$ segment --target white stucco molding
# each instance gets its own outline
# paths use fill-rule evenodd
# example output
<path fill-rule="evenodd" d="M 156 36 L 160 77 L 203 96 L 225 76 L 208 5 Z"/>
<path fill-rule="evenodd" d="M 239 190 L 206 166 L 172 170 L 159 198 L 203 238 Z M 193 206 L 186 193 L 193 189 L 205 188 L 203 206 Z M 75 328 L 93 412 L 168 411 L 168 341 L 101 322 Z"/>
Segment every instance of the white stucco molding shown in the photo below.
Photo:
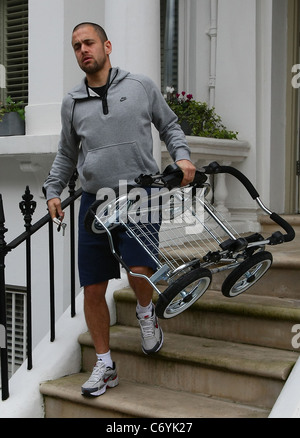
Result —
<path fill-rule="evenodd" d="M 196 167 L 198 163 L 213 161 L 220 161 L 220 163 L 236 163 L 241 162 L 246 159 L 249 153 L 250 147 L 249 143 L 245 141 L 237 140 L 217 139 L 192 136 L 187 136 L 187 141 L 191 151 L 191 158 Z M 162 146 L 162 158 L 164 164 L 171 159 L 164 143 Z"/>
<path fill-rule="evenodd" d="M 48 174 L 57 151 L 59 139 L 59 135 L 26 135 L 22 136 L 18 136 L 0 137 L 0 159 L 2 160 L 6 158 L 17 160 L 20 170 L 24 173 L 32 173 L 36 182 L 36 190 L 39 194 L 40 197 L 44 198 L 42 191 L 42 186 Z"/>
<path fill-rule="evenodd" d="M 54 155 L 57 151 L 59 139 L 59 134 L 55 135 L 36 135 L 14 136 L 0 137 L 0 155 L 1 159 L 7 157 L 14 157 L 19 156 L 27 157 L 30 155 L 41 155 L 50 154 Z"/>
<path fill-rule="evenodd" d="M 222 165 L 234 165 L 243 161 L 247 158 L 250 148 L 249 142 L 238 140 L 217 139 L 192 136 L 187 136 L 187 141 L 191 151 L 191 159 L 195 166 L 199 169 L 203 166 L 208 164 L 213 161 L 217 161 Z M 227 203 L 228 193 L 227 183 L 225 174 L 220 174 L 215 176 L 215 185 L 214 194 L 215 204 L 218 211 L 223 213 L 229 219 L 230 215 L 226 203 Z M 173 161 L 172 160 L 167 150 L 165 145 L 162 145 L 162 170 L 169 164 Z"/>

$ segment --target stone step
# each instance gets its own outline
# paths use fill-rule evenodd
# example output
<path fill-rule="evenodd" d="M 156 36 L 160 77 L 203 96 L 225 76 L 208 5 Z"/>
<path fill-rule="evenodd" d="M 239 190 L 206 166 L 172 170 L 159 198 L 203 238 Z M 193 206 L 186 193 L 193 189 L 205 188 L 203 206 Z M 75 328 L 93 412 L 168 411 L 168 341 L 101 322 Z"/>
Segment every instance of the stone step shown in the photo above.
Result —
<path fill-rule="evenodd" d="M 253 295 L 262 295 L 282 298 L 295 299 L 299 300 L 300 296 L 298 284 L 300 280 L 300 236 L 297 236 L 293 241 L 273 246 L 269 245 L 266 246 L 265 251 L 270 252 L 273 257 L 273 262 L 270 268 L 261 279 L 251 286 L 251 288 L 247 291 Z M 228 270 L 213 275 L 211 286 L 211 289 L 220 290 L 225 279 L 232 272 Z"/>
<path fill-rule="evenodd" d="M 272 220 L 270 218 L 268 215 L 260 215 L 259 217 L 259 221 L 261 225 L 262 229 L 262 232 L 269 233 L 280 230 L 284 233 L 281 228 Z M 296 215 L 281 215 L 281 217 L 285 220 L 293 227 L 297 237 L 299 237 L 300 235 L 300 214 Z"/>
<path fill-rule="evenodd" d="M 258 282 L 251 286 L 249 290 L 252 295 L 265 295 L 275 297 L 293 299 L 299 300 L 300 295 L 298 285 L 300 281 L 300 215 L 294 216 L 284 216 L 289 223 L 295 228 L 296 236 L 293 241 L 275 245 L 266 245 L 265 250 L 272 253 L 273 257 L 273 263 L 271 267 L 266 273 Z M 261 216 L 262 234 L 264 238 L 270 237 L 274 231 L 284 231 L 267 216 Z M 217 290 L 221 290 L 222 284 L 231 271 L 227 270 L 220 273 L 213 274 L 211 289 Z M 169 250 L 172 257 L 185 260 L 186 256 L 177 249 Z M 198 255 L 201 258 L 206 251 Z M 214 268 L 214 265 L 209 268 Z"/>
<path fill-rule="evenodd" d="M 252 407 L 204 396 L 205 395 L 187 393 L 183 391 L 176 391 L 152 385 L 152 386 L 135 383 L 122 379 L 117 387 L 108 389 L 104 395 L 94 398 L 83 397 L 80 393 L 80 387 L 89 378 L 89 373 L 78 373 L 53 381 L 42 383 L 40 388 L 45 400 L 45 414 L 46 418 L 149 418 L 173 418 L 178 419 L 183 418 L 187 419 L 200 418 L 267 418 L 269 410 Z"/>
<path fill-rule="evenodd" d="M 291 249 L 287 252 L 279 251 L 279 247 L 268 248 L 268 251 L 272 253 L 273 257 L 273 264 L 265 274 L 245 292 L 253 295 L 266 296 L 296 300 L 300 299 L 299 283 L 300 281 L 300 241 L 299 243 L 299 249 L 295 247 L 294 252 Z M 210 289 L 217 290 L 221 290 L 222 285 L 226 277 L 232 271 L 225 271 L 221 273 L 213 274 L 212 281 Z"/>
<path fill-rule="evenodd" d="M 297 353 L 268 348 L 185 335 L 165 332 L 163 348 L 156 355 L 146 356 L 141 349 L 139 328 L 116 325 L 111 327 L 110 340 L 110 347 L 117 366 L 120 379 L 131 380 L 135 382 L 151 386 L 157 386 L 178 391 L 184 391 L 194 394 L 199 393 L 261 408 L 270 409 L 277 398 L 290 372 L 298 357 Z M 84 372 L 92 370 L 95 360 L 95 352 L 89 333 L 80 335 L 79 340 L 82 346 L 82 368 Z"/>
<path fill-rule="evenodd" d="M 89 333 L 82 334 L 79 339 L 82 350 L 82 372 L 53 381 L 41 383 L 41 391 L 45 399 L 45 417 L 50 418 L 229 418 L 266 418 L 274 404 L 300 353 L 292 351 L 293 326 L 300 323 L 299 285 L 300 275 L 300 215 L 284 218 L 295 228 L 296 236 L 293 242 L 275 246 L 267 246 L 266 250 L 272 252 L 274 260 L 272 267 L 261 280 L 242 295 L 232 299 L 226 298 L 220 292 L 226 273 L 214 275 L 211 287 L 191 308 L 173 319 L 160 321 L 164 331 L 164 347 L 154 356 L 145 356 L 141 350 L 139 330 L 135 316 L 136 299 L 130 288 L 115 292 L 118 325 L 111 327 L 110 346 L 117 365 L 120 383 L 116 388 L 108 389 L 104 396 L 93 398 L 84 398 L 80 392 L 80 387 L 87 379 L 95 361 L 95 352 Z M 262 232 L 268 236 L 279 228 L 264 216 L 261 220 Z M 158 296 L 154 293 L 154 302 Z"/>
<path fill-rule="evenodd" d="M 219 291 L 208 290 L 204 295 L 182 314 L 167 320 L 159 320 L 164 331 L 183 334 L 263 346 L 289 350 L 293 350 L 292 339 L 294 335 L 292 331 L 293 326 L 300 323 L 300 300 L 286 299 L 264 296 L 254 296 L 246 293 L 234 298 L 226 298 Z M 117 304 L 117 320 L 119 324 L 136 327 L 138 323 L 135 316 L 136 297 L 130 288 L 126 288 L 113 294 Z M 156 292 L 153 296 L 154 303 L 157 299 Z"/>
<path fill-rule="evenodd" d="M 265 249 L 273 254 L 273 263 L 271 267 L 268 271 L 251 289 L 251 294 L 261 293 L 262 289 L 264 295 L 266 295 L 289 298 L 299 300 L 300 296 L 299 290 L 300 272 L 300 215 L 296 216 L 286 217 L 289 223 L 294 227 L 296 235 L 293 241 L 273 246 L 267 245 Z M 263 226 L 267 233 L 263 232 L 263 236 L 270 236 L 270 233 L 277 231 L 270 223 L 270 219 L 268 217 L 263 220 Z"/>
<path fill-rule="evenodd" d="M 269 245 L 266 246 L 265 251 L 270 252 L 274 258 L 271 266 L 267 272 L 255 283 L 249 288 L 247 292 L 253 295 L 262 295 L 283 298 L 299 300 L 300 296 L 299 290 L 300 274 L 300 237 L 298 237 L 293 241 L 273 246 Z M 221 290 L 224 279 L 233 271 L 230 269 L 213 274 L 210 289 L 217 290 Z M 184 254 L 177 253 L 177 256 L 183 261 L 180 263 L 184 263 L 185 258 Z M 215 269 L 217 265 L 211 265 L 208 269 Z"/>
<path fill-rule="evenodd" d="M 293 227 L 296 235 L 293 241 L 273 246 L 267 246 L 266 250 L 271 252 L 273 256 L 273 263 L 272 267 L 261 280 L 251 289 L 252 293 L 259 293 L 260 286 L 264 288 L 264 294 L 281 297 L 299 299 L 300 295 L 298 286 L 300 279 L 300 215 L 283 215 L 282 217 Z M 264 215 L 260 217 L 260 221 L 262 228 L 262 234 L 264 237 L 268 237 L 274 232 L 279 230 L 279 231 L 285 232 L 268 217 Z"/>

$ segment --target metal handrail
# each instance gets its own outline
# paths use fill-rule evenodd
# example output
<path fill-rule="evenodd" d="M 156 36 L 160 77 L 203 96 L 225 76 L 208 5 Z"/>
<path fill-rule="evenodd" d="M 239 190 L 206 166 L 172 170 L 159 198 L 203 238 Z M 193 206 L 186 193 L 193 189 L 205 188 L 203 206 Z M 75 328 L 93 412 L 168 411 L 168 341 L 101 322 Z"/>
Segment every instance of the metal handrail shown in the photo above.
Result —
<path fill-rule="evenodd" d="M 36 207 L 36 203 L 33 198 L 27 185 L 25 192 L 19 205 L 24 218 L 26 231 L 22 233 L 8 244 L 5 241 L 5 234 L 8 230 L 5 226 L 5 220 L 2 196 L 0 193 L 0 330 L 2 327 L 5 335 L 5 346 L 0 344 L 1 356 L 1 373 L 2 401 L 6 400 L 9 396 L 8 362 L 6 329 L 7 325 L 5 271 L 5 259 L 7 254 L 25 242 L 26 246 L 26 284 L 27 306 L 27 370 L 32 369 L 32 327 L 31 304 L 31 236 L 47 224 L 48 224 L 49 244 L 49 278 L 50 300 L 50 340 L 52 343 L 55 339 L 55 314 L 54 291 L 54 264 L 53 223 L 48 213 L 34 224 L 31 224 L 33 214 Z M 75 223 L 74 202 L 81 196 L 82 192 L 81 188 L 75 191 L 76 182 L 78 175 L 75 171 L 69 183 L 69 197 L 62 202 L 62 209 L 70 208 L 70 263 L 71 269 L 70 273 L 71 277 L 71 317 L 74 317 L 76 312 L 75 305 Z"/>

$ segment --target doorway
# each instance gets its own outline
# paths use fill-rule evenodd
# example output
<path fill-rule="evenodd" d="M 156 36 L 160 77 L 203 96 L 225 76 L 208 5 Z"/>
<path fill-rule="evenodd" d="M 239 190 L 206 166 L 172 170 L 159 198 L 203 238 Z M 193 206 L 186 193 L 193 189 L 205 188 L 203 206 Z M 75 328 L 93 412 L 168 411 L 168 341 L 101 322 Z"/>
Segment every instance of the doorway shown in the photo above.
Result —
<path fill-rule="evenodd" d="M 290 214 L 300 214 L 300 77 L 299 73 L 300 69 L 300 13 L 299 0 L 288 0 L 287 47 L 287 104 L 286 127 L 286 166 L 285 170 L 286 174 L 285 203 L 285 213 Z M 297 81 L 297 74 L 294 73 L 297 68 L 299 78 Z"/>

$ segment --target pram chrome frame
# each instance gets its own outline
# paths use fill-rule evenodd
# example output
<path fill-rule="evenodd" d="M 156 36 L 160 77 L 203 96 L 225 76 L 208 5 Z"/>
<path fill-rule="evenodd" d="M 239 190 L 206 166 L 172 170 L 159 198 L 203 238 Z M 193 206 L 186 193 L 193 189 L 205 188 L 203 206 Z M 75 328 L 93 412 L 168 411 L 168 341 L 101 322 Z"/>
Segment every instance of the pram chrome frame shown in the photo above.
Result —
<path fill-rule="evenodd" d="M 203 295 L 208 288 L 214 274 L 228 270 L 232 271 L 224 281 L 222 288 L 223 295 L 229 297 L 235 297 L 249 288 L 265 274 L 272 264 L 272 254 L 264 250 L 266 245 L 276 245 L 293 240 L 295 236 L 294 230 L 283 218 L 269 210 L 262 202 L 256 190 L 246 176 L 236 169 L 229 166 L 222 166 L 214 162 L 197 171 L 194 182 L 185 188 L 179 187 L 183 176 L 181 170 L 175 165 L 168 166 L 162 174 L 154 175 L 141 175 L 135 180 L 136 184 L 135 188 L 166 188 L 172 195 L 172 202 L 178 201 L 177 209 L 173 206 L 170 210 L 174 225 L 177 217 L 176 212 L 182 213 L 180 207 L 184 190 L 188 188 L 190 192 L 191 203 L 183 212 L 189 212 L 199 223 L 217 245 L 213 251 L 207 251 L 201 254 L 206 243 L 202 240 L 200 245 L 195 247 L 195 254 L 187 260 L 176 261 L 171 255 L 172 251 L 167 249 L 167 256 L 160 247 L 164 245 L 161 241 L 156 243 L 157 254 L 148 248 L 146 242 L 149 237 L 142 234 L 140 225 L 137 221 L 128 223 L 128 217 L 137 201 L 130 197 L 117 197 L 109 206 L 100 200 L 93 204 L 86 215 L 85 224 L 87 230 L 95 233 L 104 231 L 108 237 L 111 252 L 128 273 L 133 276 L 143 278 L 150 283 L 158 295 L 156 306 L 156 313 L 161 318 L 171 318 L 181 313 Z M 208 186 L 207 180 L 208 176 L 218 173 L 229 173 L 235 177 L 241 182 L 258 205 L 272 220 L 286 231 L 285 235 L 278 231 L 266 238 L 257 233 L 246 236 L 240 236 L 206 199 Z M 151 277 L 138 273 L 133 272 L 125 263 L 116 250 L 111 230 L 116 226 L 122 226 L 132 238 L 136 239 L 157 265 L 157 269 Z M 208 218 L 214 225 L 207 225 L 206 220 L 200 220 L 193 210 L 195 198 L 199 202 Z M 217 235 L 215 227 L 219 227 L 227 238 Z M 198 189 L 202 191 L 203 197 L 194 195 Z M 158 209 L 161 216 L 163 209 L 161 200 Z M 176 258 L 182 248 L 177 244 Z M 180 243 L 184 244 L 184 237 L 179 237 Z M 179 233 L 183 227 L 179 226 L 175 231 Z M 166 283 L 167 287 L 164 291 L 161 283 Z M 159 234 L 168 233 L 161 229 Z M 153 235 L 151 243 L 153 247 Z"/>

